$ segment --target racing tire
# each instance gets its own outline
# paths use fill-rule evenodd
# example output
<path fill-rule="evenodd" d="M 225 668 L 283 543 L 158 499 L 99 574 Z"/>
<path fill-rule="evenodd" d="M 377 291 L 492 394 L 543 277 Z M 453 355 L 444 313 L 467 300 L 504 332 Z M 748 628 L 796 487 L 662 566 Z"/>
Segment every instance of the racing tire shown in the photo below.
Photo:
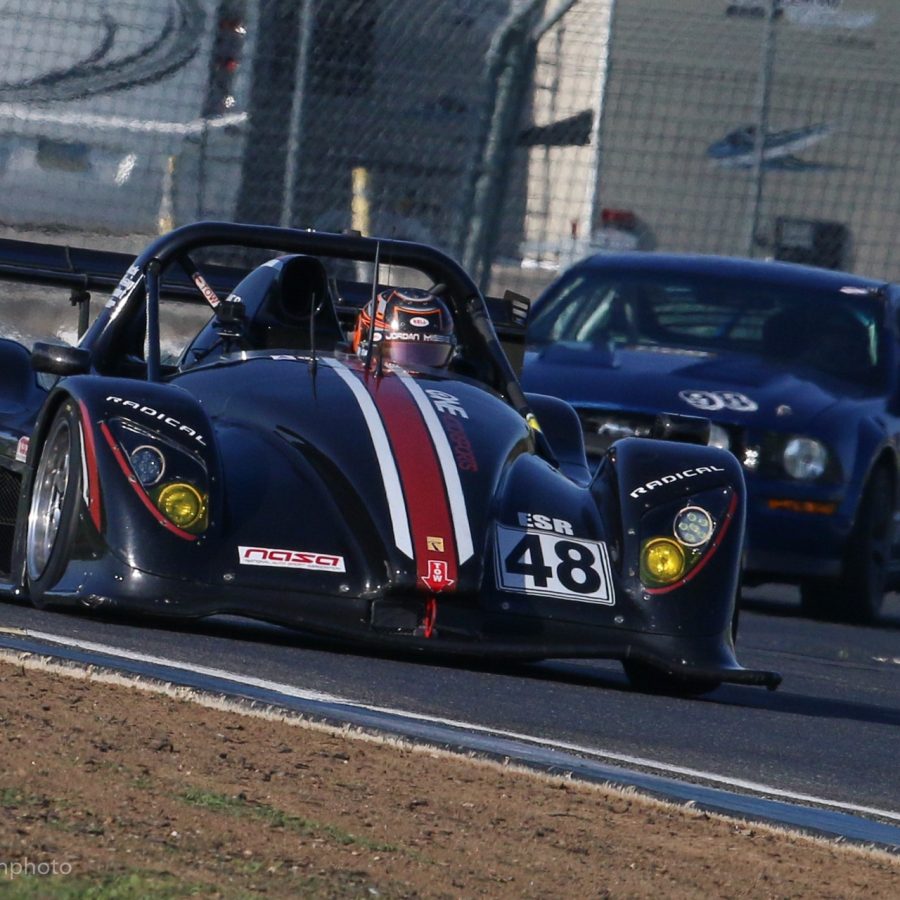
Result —
<path fill-rule="evenodd" d="M 721 680 L 713 677 L 690 677 L 674 674 L 669 674 L 653 666 L 638 660 L 622 660 L 623 668 L 630 684 L 634 689 L 641 692 L 673 696 L 691 697 L 709 693 L 721 685 Z"/>
<path fill-rule="evenodd" d="M 890 556 L 894 507 L 892 500 L 894 493 L 892 478 L 884 468 L 879 468 L 871 476 L 864 492 L 847 546 L 841 576 L 831 579 L 809 579 L 801 583 L 801 611 L 810 617 L 861 624 L 872 624 L 878 617 L 887 587 L 887 572 Z"/>
<path fill-rule="evenodd" d="M 74 403 L 66 400 L 60 408 L 52 422 L 40 452 L 32 484 L 27 524 L 25 556 L 25 577 L 31 603 L 38 608 L 45 608 L 53 604 L 46 596 L 59 580 L 69 562 L 77 528 L 82 479 L 82 437 L 80 416 Z"/>

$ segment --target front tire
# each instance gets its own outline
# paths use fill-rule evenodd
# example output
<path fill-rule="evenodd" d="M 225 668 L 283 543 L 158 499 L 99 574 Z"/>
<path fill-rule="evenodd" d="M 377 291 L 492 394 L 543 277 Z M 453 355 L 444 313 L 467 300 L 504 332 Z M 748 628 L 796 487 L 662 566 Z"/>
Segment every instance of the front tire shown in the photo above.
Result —
<path fill-rule="evenodd" d="M 872 624 L 877 618 L 882 606 L 887 583 L 887 572 L 891 548 L 894 507 L 894 485 L 889 473 L 881 467 L 873 473 L 865 489 L 857 514 L 856 522 L 850 536 L 845 554 L 842 574 L 836 579 L 809 579 L 801 584 L 801 610 L 812 618 L 823 618 L 862 624 Z"/>
<path fill-rule="evenodd" d="M 32 604 L 40 609 L 48 606 L 47 595 L 63 574 L 69 562 L 78 522 L 78 511 L 83 477 L 81 420 L 73 401 L 65 401 L 51 423 L 47 438 L 42 446 L 32 485 L 27 527 L 25 558 L 26 580 Z"/>

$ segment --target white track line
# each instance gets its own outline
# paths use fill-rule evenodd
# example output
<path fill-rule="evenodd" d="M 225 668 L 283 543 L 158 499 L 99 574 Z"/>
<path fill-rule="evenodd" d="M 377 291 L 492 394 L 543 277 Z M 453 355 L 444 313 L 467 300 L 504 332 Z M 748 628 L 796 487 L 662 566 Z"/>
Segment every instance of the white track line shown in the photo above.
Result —
<path fill-rule="evenodd" d="M 0 103 L 0 119 L 10 119 L 13 124 L 29 122 L 44 124 L 75 125 L 87 129 L 123 130 L 141 133 L 171 134 L 181 136 L 203 133 L 203 131 L 241 124 L 249 120 L 246 112 L 224 114 L 220 116 L 200 118 L 185 122 L 164 121 L 77 112 L 55 112 L 33 108 L 24 104 Z"/>
<path fill-rule="evenodd" d="M 25 637 L 144 663 L 168 667 L 260 688 L 296 698 L 318 702 L 339 704 L 367 711 L 441 725 L 577 754 L 673 776 L 689 777 L 720 786 L 795 803 L 803 803 L 853 814 L 873 816 L 900 823 L 900 812 L 853 804 L 786 790 L 763 784 L 645 758 L 567 742 L 559 742 L 518 732 L 499 730 L 468 722 L 425 715 L 396 708 L 375 706 L 339 696 L 297 687 L 224 670 L 121 649 L 114 646 L 44 632 L 24 629 Z"/>

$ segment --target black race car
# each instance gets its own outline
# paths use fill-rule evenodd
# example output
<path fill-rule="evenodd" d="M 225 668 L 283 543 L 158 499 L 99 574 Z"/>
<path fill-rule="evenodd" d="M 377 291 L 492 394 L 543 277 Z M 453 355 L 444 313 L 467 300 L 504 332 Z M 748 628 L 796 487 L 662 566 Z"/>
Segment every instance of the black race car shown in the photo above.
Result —
<path fill-rule="evenodd" d="M 622 660 L 628 676 L 640 686 L 693 693 L 728 681 L 776 687 L 778 674 L 741 668 L 733 644 L 745 501 L 742 469 L 731 453 L 701 444 L 708 423 L 698 418 L 660 418 L 657 434 L 686 440 L 625 439 L 612 445 L 595 475 L 588 468 L 580 424 L 571 406 L 553 397 L 523 394 L 497 335 L 517 336 L 515 321 L 496 329 L 486 301 L 460 266 L 434 248 L 407 242 L 227 223 L 197 223 L 161 236 L 129 263 L 116 253 L 8 241 L 0 243 L 0 277 L 72 288 L 75 297 L 114 286 L 110 298 L 76 345 L 0 341 L 0 565 L 3 591 L 35 604 L 194 617 L 231 613 L 385 647 L 494 658 L 602 657 Z M 433 296 L 452 318 L 451 358 L 419 365 L 411 354 L 390 356 L 381 299 L 398 290 L 404 297 Z M 175 359 L 161 352 L 160 309 L 188 296 L 208 303 L 212 316 Z M 364 340 L 352 335 L 357 309 L 367 304 L 373 324 Z M 406 344 L 419 344 L 429 316 L 410 315 Z M 347 275 L 371 273 L 371 285 Z M 430 287 L 406 287 L 414 275 Z"/>

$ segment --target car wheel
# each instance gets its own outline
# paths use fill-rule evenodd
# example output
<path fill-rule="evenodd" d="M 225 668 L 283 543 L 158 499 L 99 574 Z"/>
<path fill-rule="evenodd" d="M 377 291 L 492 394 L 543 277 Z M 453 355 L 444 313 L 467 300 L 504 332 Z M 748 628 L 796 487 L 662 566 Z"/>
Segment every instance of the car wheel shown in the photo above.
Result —
<path fill-rule="evenodd" d="M 27 526 L 25 561 L 26 576 L 31 602 L 39 608 L 46 606 L 46 594 L 61 577 L 69 560 L 75 534 L 82 478 L 81 457 L 81 423 L 75 405 L 68 400 L 60 409 L 50 427 L 47 438 L 41 449 L 32 486 Z"/>
<path fill-rule="evenodd" d="M 696 696 L 710 692 L 721 685 L 721 680 L 715 678 L 689 677 L 669 673 L 638 660 L 623 660 L 622 665 L 631 686 L 640 692 L 677 696 Z"/>
<path fill-rule="evenodd" d="M 848 543 L 841 576 L 834 579 L 810 579 L 801 584 L 801 607 L 804 613 L 813 617 L 860 623 L 871 623 L 878 617 L 886 588 L 886 578 L 891 546 L 894 509 L 892 480 L 886 470 L 878 469 L 872 475 L 866 487 Z"/>

